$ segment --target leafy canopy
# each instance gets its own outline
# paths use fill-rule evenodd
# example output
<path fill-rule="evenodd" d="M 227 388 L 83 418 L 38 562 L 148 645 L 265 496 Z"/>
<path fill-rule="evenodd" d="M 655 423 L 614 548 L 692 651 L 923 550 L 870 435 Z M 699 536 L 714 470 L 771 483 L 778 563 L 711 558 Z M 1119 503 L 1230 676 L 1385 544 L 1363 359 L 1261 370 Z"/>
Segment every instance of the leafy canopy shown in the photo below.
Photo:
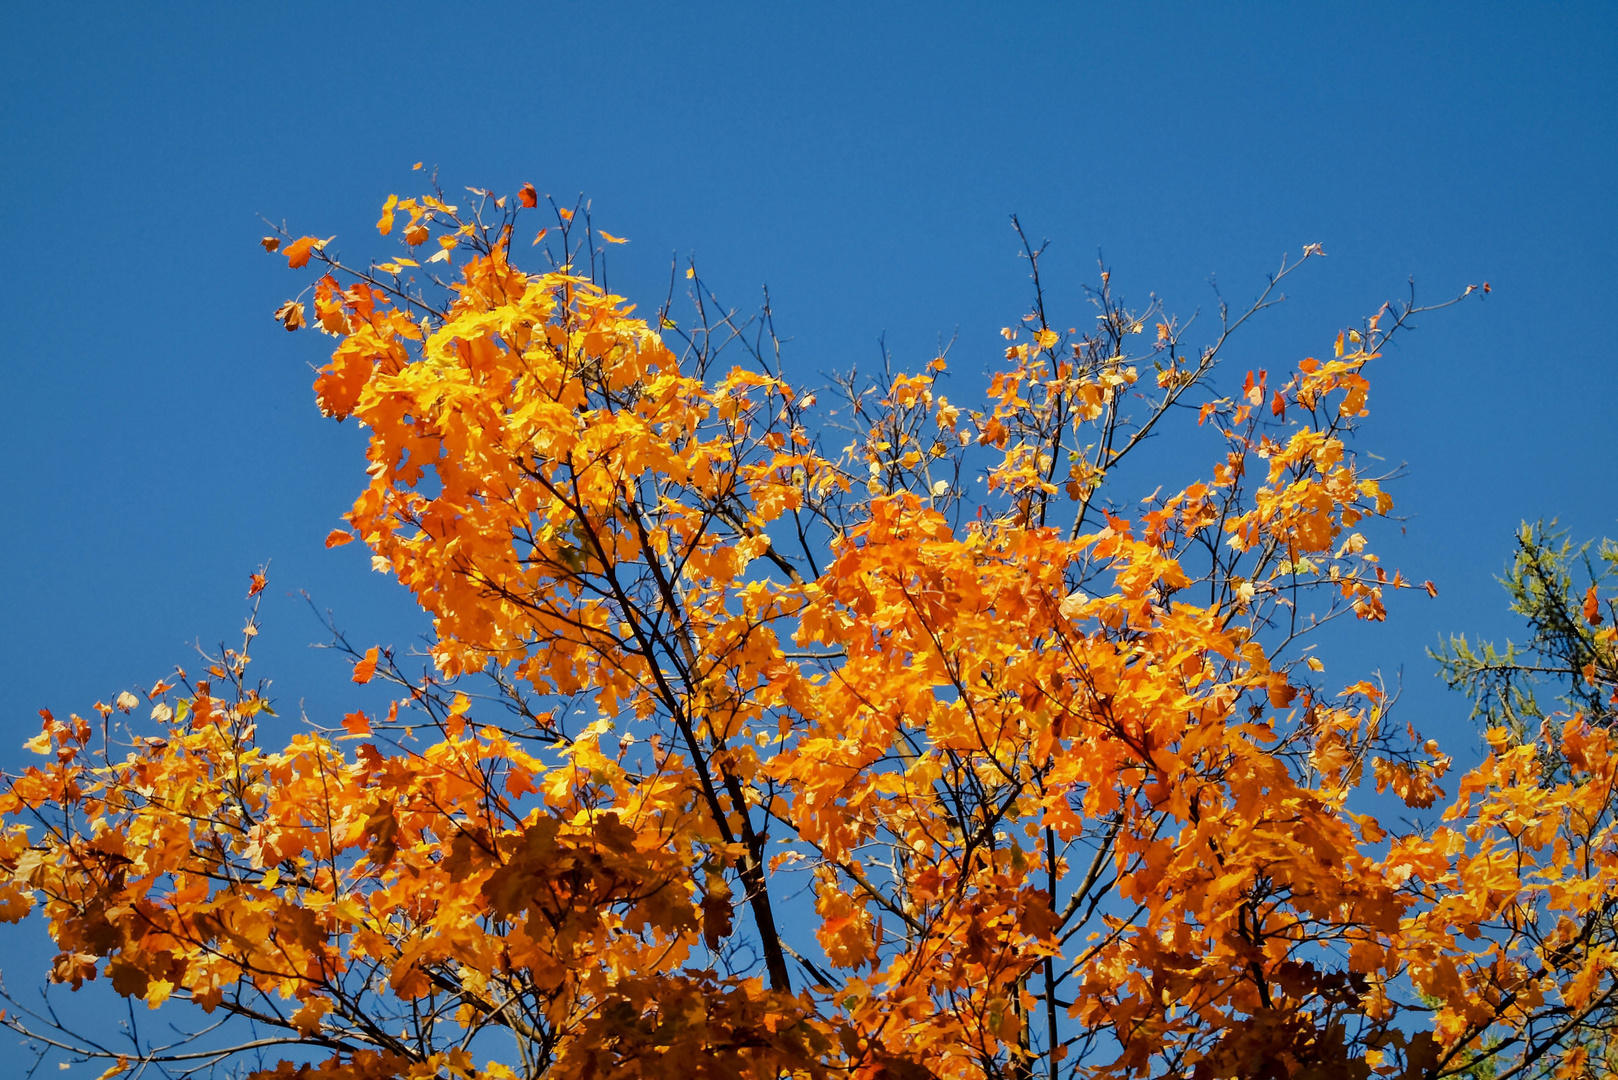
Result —
<path fill-rule="evenodd" d="M 140 702 L 126 692 L 88 717 L 44 718 L 35 764 L 10 777 L 0 804 L 0 915 L 15 921 L 37 906 L 60 952 L 50 976 L 75 988 L 98 977 L 154 1008 L 188 1000 L 219 1025 L 119 1048 L 31 1006 L 5 1016 L 37 1045 L 108 1063 L 109 1077 L 157 1063 L 173 1076 L 231 1067 L 254 1076 L 892 1078 L 1440 1076 L 1485 1069 L 1581 1075 L 1592 1024 L 1615 991 L 1607 925 L 1618 875 L 1611 806 L 1618 756 L 1610 730 L 1574 717 L 1525 739 L 1495 728 L 1486 760 L 1444 791 L 1450 758 L 1392 720 L 1377 684 L 1331 678 L 1309 635 L 1339 616 L 1378 621 L 1405 578 L 1382 568 L 1361 530 L 1392 502 L 1347 444 L 1368 406 L 1370 364 L 1420 307 L 1396 305 L 1338 335 L 1326 355 L 1215 384 L 1226 340 L 1298 265 L 1284 263 L 1249 311 L 1220 309 L 1210 344 L 1189 349 L 1186 323 L 1123 305 L 1104 271 L 1083 333 L 1048 318 L 1037 247 L 1024 241 L 1036 297 L 981 384 L 940 358 L 806 391 L 785 378 L 769 306 L 750 321 L 720 306 L 688 266 L 689 313 L 666 303 L 647 321 L 605 286 L 607 252 L 623 241 L 592 226 L 587 207 L 554 207 L 533 245 L 512 247 L 541 198 L 530 185 L 514 196 L 387 198 L 378 231 L 402 233 L 403 254 L 363 269 L 342 264 L 327 239 L 273 235 L 264 246 L 320 276 L 277 317 L 335 339 L 314 387 L 323 412 L 364 425 L 368 477 L 332 547 L 357 538 L 416 598 L 434 627 L 425 671 L 393 648 L 349 646 L 356 681 L 387 689 L 382 707 L 292 726 L 248 673 L 256 614 L 240 646 L 151 689 L 152 722 L 123 720 Z M 1138 449 L 1157 434 L 1192 481 L 1158 487 Z M 1398 825 L 1367 812 L 1388 802 L 1433 813 Z M 544 244 L 545 268 L 518 270 L 517 252 Z"/>

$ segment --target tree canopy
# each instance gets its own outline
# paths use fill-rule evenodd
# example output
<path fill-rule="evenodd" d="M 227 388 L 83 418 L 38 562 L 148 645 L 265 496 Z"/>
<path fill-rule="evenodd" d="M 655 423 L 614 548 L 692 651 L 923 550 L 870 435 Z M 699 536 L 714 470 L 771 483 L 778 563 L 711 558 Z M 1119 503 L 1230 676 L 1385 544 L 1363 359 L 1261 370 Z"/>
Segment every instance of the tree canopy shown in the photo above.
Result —
<path fill-rule="evenodd" d="M 359 539 L 431 617 L 430 661 L 418 671 L 404 648 L 349 645 L 355 682 L 387 688 L 384 706 L 299 726 L 279 717 L 250 664 L 256 616 L 238 648 L 64 720 L 50 714 L 0 799 L 0 915 L 15 922 L 37 906 L 60 952 L 50 978 L 76 988 L 97 977 L 155 1009 L 189 1001 L 207 1016 L 175 1038 L 120 1047 L 16 1000 L 4 1021 L 36 1042 L 125 1074 L 238 1069 L 253 1076 L 1062 1080 L 1069 1077 L 1585 1076 L 1618 992 L 1610 926 L 1618 895 L 1614 733 L 1582 714 L 1491 728 L 1482 764 L 1458 776 L 1437 744 L 1391 718 L 1382 686 L 1334 666 L 1313 631 L 1334 620 L 1383 620 L 1391 591 L 1433 591 L 1381 565 L 1365 535 L 1393 500 L 1351 446 L 1380 350 L 1424 308 L 1399 303 L 1322 338 L 1321 357 L 1223 373 L 1225 342 L 1319 246 L 1282 265 L 1249 309 L 1221 309 L 1205 343 L 1158 306 L 1126 306 L 1103 270 L 1083 316 L 1057 317 L 1039 279 L 1040 246 L 1024 240 L 1034 299 L 996 355 L 803 382 L 787 377 L 769 305 L 749 319 L 719 305 L 689 265 L 648 319 L 605 286 L 606 256 L 621 240 L 527 186 L 514 195 L 388 197 L 377 229 L 405 244 L 389 262 L 349 266 L 320 238 L 271 235 L 264 246 L 316 280 L 276 313 L 289 331 L 312 326 L 335 340 L 314 389 L 323 413 L 364 425 L 367 480 L 330 547 Z M 1612 673 L 1613 631 L 1592 605 L 1579 632 Z M 1156 477 L 1140 450 L 1151 438 L 1172 447 L 1170 474 Z"/>

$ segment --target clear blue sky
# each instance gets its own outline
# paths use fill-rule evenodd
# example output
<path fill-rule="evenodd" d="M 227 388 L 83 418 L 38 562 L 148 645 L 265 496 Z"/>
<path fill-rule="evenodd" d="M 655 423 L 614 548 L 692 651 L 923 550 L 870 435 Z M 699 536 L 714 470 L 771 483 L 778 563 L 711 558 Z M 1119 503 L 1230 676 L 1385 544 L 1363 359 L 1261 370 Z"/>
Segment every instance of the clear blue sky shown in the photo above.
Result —
<path fill-rule="evenodd" d="M 617 257 L 614 285 L 654 304 L 673 252 L 693 252 L 724 297 L 743 305 L 767 282 L 801 373 L 872 361 L 882 332 L 900 360 L 921 364 L 958 327 L 957 369 L 979 370 L 1029 299 L 1007 215 L 1054 241 L 1046 267 L 1065 323 L 1084 318 L 1079 290 L 1103 250 L 1122 291 L 1184 313 L 1211 308 L 1210 274 L 1233 301 L 1250 298 L 1282 254 L 1318 240 L 1330 255 L 1293 281 L 1291 300 L 1232 346 L 1235 368 L 1290 365 L 1415 280 L 1427 300 L 1488 279 L 1491 297 L 1426 319 L 1378 372 L 1364 447 L 1410 468 L 1395 491 L 1409 534 L 1384 546 L 1389 564 L 1439 584 L 1437 601 L 1404 599 L 1363 644 L 1362 664 L 1405 671 L 1404 717 L 1454 743 L 1471 744 L 1463 703 L 1440 692 L 1422 649 L 1453 629 L 1505 633 L 1498 573 L 1519 520 L 1558 514 L 1577 536 L 1618 533 L 1614 267 L 1618 155 L 1618 8 L 1604 5 L 673 5 L 7 5 L 0 68 L 0 288 L 6 421 L 0 428 L 1 765 L 18 763 L 42 705 L 65 713 L 156 678 L 241 626 L 248 573 L 273 559 L 260 666 L 275 680 L 283 714 L 331 717 L 354 705 L 342 665 L 306 647 L 321 634 L 295 594 L 305 588 L 361 641 L 406 644 L 414 610 L 358 549 L 320 546 L 361 482 L 358 432 L 319 419 L 308 384 L 326 338 L 282 332 L 269 313 L 304 281 L 258 250 L 259 212 L 362 258 L 385 251 L 371 228 L 384 195 L 415 189 L 414 161 L 440 166 L 447 183 L 591 196 L 597 223 L 633 240 Z"/>

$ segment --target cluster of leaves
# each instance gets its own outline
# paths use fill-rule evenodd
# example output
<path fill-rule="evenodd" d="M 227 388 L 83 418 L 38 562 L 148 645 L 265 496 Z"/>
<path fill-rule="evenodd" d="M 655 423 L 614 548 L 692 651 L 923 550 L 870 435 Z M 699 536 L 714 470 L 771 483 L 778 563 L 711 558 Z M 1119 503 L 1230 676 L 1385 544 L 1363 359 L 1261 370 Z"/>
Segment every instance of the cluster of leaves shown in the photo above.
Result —
<path fill-rule="evenodd" d="M 154 1007 L 179 999 L 254 1032 L 116 1052 L 27 1009 L 5 1019 L 33 1040 L 125 1070 L 203 1071 L 294 1041 L 303 1056 L 254 1076 L 884 1078 L 1440 1076 L 1488 1067 L 1578 1075 L 1615 986 L 1605 926 L 1618 885 L 1611 805 L 1618 755 L 1611 732 L 1577 717 L 1527 740 L 1493 730 L 1489 754 L 1430 825 L 1385 826 L 1355 801 L 1372 786 L 1417 809 L 1439 806 L 1448 757 L 1390 721 L 1379 686 L 1329 684 L 1307 635 L 1339 616 L 1381 620 L 1388 590 L 1414 586 L 1381 566 L 1358 527 L 1392 507 L 1345 441 L 1368 407 L 1368 366 L 1419 307 L 1387 308 L 1285 372 L 1247 371 L 1238 394 L 1213 393 L 1224 342 L 1297 265 L 1286 263 L 1247 313 L 1221 310 L 1213 343 L 1188 353 L 1175 319 L 1123 307 L 1103 272 L 1093 329 L 1060 331 L 1047 320 L 1037 249 L 1025 243 L 1037 297 L 972 408 L 947 399 L 947 358 L 806 394 L 784 378 L 769 310 L 750 322 L 718 306 L 689 266 L 692 315 L 642 320 L 604 285 L 606 244 L 584 207 L 551 207 L 544 272 L 516 269 L 510 243 L 537 191 L 506 199 L 478 190 L 464 212 L 442 193 L 387 201 L 378 228 L 434 255 L 353 269 L 315 238 L 267 237 L 295 269 L 317 263 L 312 321 L 301 298 L 277 313 L 290 330 L 312 323 L 337 341 L 314 386 L 323 412 L 365 425 L 369 480 L 331 546 L 359 538 L 432 618 L 431 668 L 413 675 L 391 649 L 352 649 L 355 679 L 393 689 L 390 706 L 281 738 L 244 646 L 154 692 L 153 735 L 111 725 L 134 698 L 46 725 L 32 747 L 48 759 L 10 778 L 0 802 L 0 916 L 15 920 L 38 904 L 60 951 L 53 977 L 74 985 L 99 976 Z M 1119 494 L 1138 447 L 1175 423 L 1215 446 L 1204 480 L 1136 503 Z"/>
<path fill-rule="evenodd" d="M 1514 559 L 1500 580 L 1510 599 L 1510 610 L 1524 622 L 1528 637 L 1522 646 L 1509 641 L 1502 647 L 1456 635 L 1445 649 L 1432 653 L 1447 684 L 1472 700 L 1474 716 L 1498 745 L 1532 749 L 1545 786 L 1563 784 L 1577 777 L 1581 763 L 1568 756 L 1579 752 L 1551 737 L 1559 726 L 1608 732 L 1618 726 L 1618 601 L 1612 590 L 1618 547 L 1611 539 L 1575 547 L 1554 523 L 1523 523 L 1517 535 Z M 1562 1035 L 1593 1074 L 1607 1075 L 1618 1069 L 1618 1054 L 1609 1035 L 1618 1019 L 1618 1002 L 1609 994 L 1591 994 L 1589 1014 Z M 1595 909 L 1600 913 L 1574 928 L 1559 925 L 1549 948 L 1605 957 L 1618 951 L 1618 927 L 1612 898 L 1603 897 Z M 1591 806 L 1589 813 L 1598 814 L 1605 806 Z"/>
<path fill-rule="evenodd" d="M 1618 542 L 1608 540 L 1575 548 L 1563 532 L 1542 522 L 1520 527 L 1514 559 L 1501 581 L 1510 598 L 1512 612 L 1526 621 L 1529 637 L 1525 646 L 1508 642 L 1502 650 L 1488 642 L 1472 643 L 1464 636 L 1453 637 L 1448 648 L 1435 654 L 1447 683 L 1474 700 L 1474 716 L 1487 728 L 1506 728 L 1519 742 L 1532 739 L 1549 714 L 1536 689 L 1549 682 L 1556 688 L 1551 713 L 1579 714 L 1592 723 L 1609 726 L 1618 718 L 1618 616 L 1611 597 L 1611 582 L 1618 573 Z"/>

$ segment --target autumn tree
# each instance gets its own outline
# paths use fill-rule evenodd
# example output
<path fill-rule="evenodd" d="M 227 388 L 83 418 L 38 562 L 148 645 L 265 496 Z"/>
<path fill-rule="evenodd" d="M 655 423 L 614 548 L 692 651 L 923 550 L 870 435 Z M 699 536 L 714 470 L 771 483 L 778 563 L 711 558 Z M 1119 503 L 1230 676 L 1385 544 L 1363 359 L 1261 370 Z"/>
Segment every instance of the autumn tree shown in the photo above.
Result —
<path fill-rule="evenodd" d="M 748 320 L 719 305 L 690 265 L 648 319 L 605 287 L 605 256 L 622 241 L 526 186 L 516 195 L 388 197 L 377 228 L 404 246 L 386 263 L 345 264 L 330 241 L 276 234 L 264 246 L 315 280 L 277 316 L 333 339 L 314 391 L 325 414 L 364 425 L 368 477 L 332 546 L 358 539 L 417 599 L 435 631 L 425 671 L 402 650 L 334 639 L 384 704 L 300 727 L 280 717 L 249 665 L 256 615 L 240 647 L 78 716 L 44 716 L 35 764 L 7 777 L 0 913 L 15 921 L 36 905 L 60 952 L 50 977 L 76 989 L 91 979 L 178 1016 L 179 1036 L 118 1047 L 17 999 L 4 1021 L 32 1041 L 122 1073 L 233 1070 L 257 1076 L 1061 1080 L 1070 1077 L 1325 1077 L 1583 1074 L 1616 988 L 1607 936 L 1618 875 L 1611 806 L 1618 761 L 1612 730 L 1571 718 L 1530 734 L 1493 727 L 1486 760 L 1454 781 L 1439 747 L 1393 719 L 1378 684 L 1329 667 L 1311 633 L 1331 620 L 1379 620 L 1408 579 L 1378 562 L 1365 535 L 1392 499 L 1351 449 L 1378 354 L 1424 308 L 1399 303 L 1326 338 L 1322 357 L 1231 373 L 1220 366 L 1228 336 L 1278 297 L 1287 261 L 1247 310 L 1218 309 L 1205 344 L 1158 307 L 1128 307 L 1104 270 L 1083 314 L 1058 319 L 1039 275 L 1042 247 L 1024 241 L 1034 304 L 1004 331 L 1004 353 L 797 384 L 784 371 L 769 307 Z M 1171 439 L 1191 485 L 1160 486 L 1138 451 L 1151 436 Z"/>
<path fill-rule="evenodd" d="M 1456 634 L 1435 656 L 1446 684 L 1470 698 L 1474 720 L 1502 744 L 1533 748 L 1544 785 L 1558 784 L 1578 776 L 1578 762 L 1569 759 L 1555 733 L 1562 729 L 1611 731 L 1618 722 L 1618 604 L 1612 586 L 1618 564 L 1618 545 L 1609 540 L 1575 546 L 1555 524 L 1523 522 L 1516 536 L 1512 561 L 1500 581 L 1527 635 L 1520 644 L 1509 640 L 1502 646 Z M 1618 1002 L 1611 994 L 1594 996 L 1581 1028 L 1566 1033 L 1592 1074 L 1606 1076 L 1618 1072 L 1618 1051 L 1611 1046 L 1610 1034 L 1618 1023 Z M 1618 946 L 1618 925 L 1613 918 L 1614 899 L 1602 896 L 1599 917 L 1586 920 L 1575 938 L 1555 944 L 1582 962 L 1610 955 Z M 1554 1060 L 1526 1070 L 1535 1075 L 1554 1075 Z"/>

